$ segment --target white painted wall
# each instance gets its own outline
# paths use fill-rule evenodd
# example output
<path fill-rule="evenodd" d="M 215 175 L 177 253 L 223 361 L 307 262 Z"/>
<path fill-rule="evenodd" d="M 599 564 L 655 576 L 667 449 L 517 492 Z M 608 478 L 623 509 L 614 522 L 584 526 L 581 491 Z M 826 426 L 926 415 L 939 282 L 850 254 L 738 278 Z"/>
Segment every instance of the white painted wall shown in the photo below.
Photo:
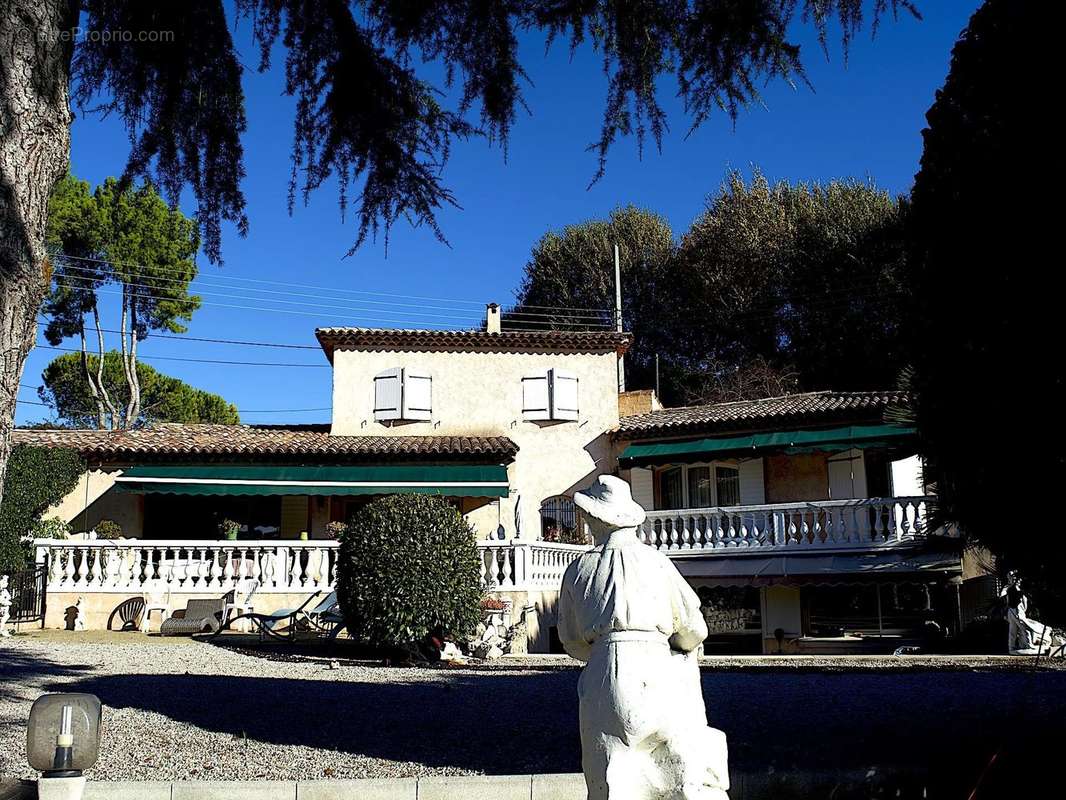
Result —
<path fill-rule="evenodd" d="M 585 487 L 595 475 L 614 469 L 607 433 L 618 424 L 617 353 L 558 354 L 476 351 L 449 352 L 338 350 L 334 353 L 332 434 L 359 436 L 409 436 L 432 435 L 507 436 L 517 444 L 520 451 L 508 470 L 510 496 L 468 515 L 480 538 L 494 535 L 500 520 L 509 538 L 514 534 L 514 505 L 520 501 L 523 540 L 540 537 L 539 509 L 543 499 Z M 374 421 L 374 375 L 398 367 L 422 370 L 432 375 L 432 413 L 429 421 L 396 424 Z M 523 421 L 522 378 L 551 369 L 563 370 L 578 376 L 578 420 L 562 422 Z"/>
<path fill-rule="evenodd" d="M 892 485 L 891 489 L 894 496 L 921 496 L 925 494 L 922 460 L 919 456 L 915 455 L 910 457 L 892 462 L 890 466 Z"/>
<path fill-rule="evenodd" d="M 142 536 L 143 527 L 143 508 L 141 496 L 114 490 L 116 478 L 123 473 L 121 469 L 92 469 L 83 473 L 74 489 L 58 503 L 42 514 L 43 519 L 56 518 L 71 524 L 75 531 L 90 530 L 101 520 L 108 519 L 119 524 L 125 537 L 129 538 Z"/>

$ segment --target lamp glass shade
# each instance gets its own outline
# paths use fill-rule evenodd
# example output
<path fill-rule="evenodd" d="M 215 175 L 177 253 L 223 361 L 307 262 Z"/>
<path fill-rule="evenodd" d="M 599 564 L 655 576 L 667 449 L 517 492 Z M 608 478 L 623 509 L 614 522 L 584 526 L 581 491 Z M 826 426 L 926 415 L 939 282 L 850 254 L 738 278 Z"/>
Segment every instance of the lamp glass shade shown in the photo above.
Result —
<path fill-rule="evenodd" d="M 100 701 L 95 695 L 76 693 L 43 694 L 32 705 L 29 717 L 27 733 L 27 756 L 30 764 L 36 771 L 69 770 L 84 771 L 94 765 L 99 755 L 102 710 Z"/>

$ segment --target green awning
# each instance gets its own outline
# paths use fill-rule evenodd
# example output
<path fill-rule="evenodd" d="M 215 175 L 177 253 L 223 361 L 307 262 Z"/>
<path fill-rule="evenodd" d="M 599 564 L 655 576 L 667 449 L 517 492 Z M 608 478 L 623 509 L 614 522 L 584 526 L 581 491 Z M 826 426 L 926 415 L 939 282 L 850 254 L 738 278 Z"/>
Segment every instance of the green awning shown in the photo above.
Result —
<path fill-rule="evenodd" d="M 915 435 L 915 428 L 888 424 L 876 424 L 817 430 L 801 430 L 751 434 L 740 436 L 628 445 L 620 457 L 620 467 L 654 463 L 667 463 L 673 460 L 711 455 L 722 457 L 752 456 L 767 451 L 790 453 L 845 450 L 853 448 L 890 447 L 899 444 L 902 439 Z"/>
<path fill-rule="evenodd" d="M 116 479 L 118 488 L 126 492 L 210 495 L 356 495 L 409 493 L 477 497 L 502 497 L 508 494 L 507 467 L 496 465 L 297 466 L 246 466 L 213 465 L 209 466 L 139 466 L 128 469 Z"/>

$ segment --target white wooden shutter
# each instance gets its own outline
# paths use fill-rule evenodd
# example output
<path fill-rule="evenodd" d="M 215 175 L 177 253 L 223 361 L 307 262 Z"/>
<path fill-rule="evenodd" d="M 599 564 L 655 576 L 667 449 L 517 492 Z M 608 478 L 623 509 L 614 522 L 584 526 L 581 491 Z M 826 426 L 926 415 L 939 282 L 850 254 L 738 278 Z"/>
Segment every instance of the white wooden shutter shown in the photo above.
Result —
<path fill-rule="evenodd" d="M 632 498 L 647 511 L 654 511 L 654 474 L 652 469 L 635 467 L 630 470 L 630 479 Z"/>
<path fill-rule="evenodd" d="M 401 418 L 402 410 L 402 392 L 403 372 L 402 368 L 393 368 L 377 374 L 374 379 L 374 419 L 378 421 L 396 420 Z"/>
<path fill-rule="evenodd" d="M 549 382 L 550 372 L 545 372 L 539 374 L 529 375 L 522 378 L 522 416 L 524 420 L 538 421 L 551 419 Z"/>
<path fill-rule="evenodd" d="M 432 415 L 432 377 L 430 373 L 423 371 L 411 369 L 404 369 L 403 376 L 402 419 L 407 420 L 430 420 Z"/>
<path fill-rule="evenodd" d="M 552 377 L 551 384 L 551 418 L 555 420 L 578 420 L 578 390 L 579 382 L 577 376 L 572 373 L 554 368 L 551 372 Z"/>
<path fill-rule="evenodd" d="M 764 466 L 762 457 L 739 461 L 740 505 L 761 505 L 765 502 Z"/>

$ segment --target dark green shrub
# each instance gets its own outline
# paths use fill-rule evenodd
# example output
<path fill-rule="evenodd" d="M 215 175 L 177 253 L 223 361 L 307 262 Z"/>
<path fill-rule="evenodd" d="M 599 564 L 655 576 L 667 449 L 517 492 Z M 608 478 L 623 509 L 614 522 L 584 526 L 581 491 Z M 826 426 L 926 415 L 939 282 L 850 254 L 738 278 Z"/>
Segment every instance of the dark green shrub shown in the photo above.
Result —
<path fill-rule="evenodd" d="M 30 556 L 30 547 L 24 540 L 34 529 L 42 513 L 73 490 L 86 466 L 77 452 L 69 449 L 37 447 L 21 445 L 12 449 L 4 482 L 3 500 L 0 504 L 0 573 L 22 569 Z"/>
<path fill-rule="evenodd" d="M 443 498 L 424 495 L 391 495 L 374 501 L 353 516 L 346 532 L 341 535 L 337 569 L 337 594 L 348 629 L 354 638 L 375 647 L 403 646 L 422 641 L 431 631 L 460 636 L 473 630 L 480 618 L 481 568 L 473 531 L 459 513 Z"/>
<path fill-rule="evenodd" d="M 122 527 L 116 522 L 109 519 L 104 519 L 99 521 L 94 528 L 97 538 L 103 540 L 116 540 L 122 538 Z"/>

